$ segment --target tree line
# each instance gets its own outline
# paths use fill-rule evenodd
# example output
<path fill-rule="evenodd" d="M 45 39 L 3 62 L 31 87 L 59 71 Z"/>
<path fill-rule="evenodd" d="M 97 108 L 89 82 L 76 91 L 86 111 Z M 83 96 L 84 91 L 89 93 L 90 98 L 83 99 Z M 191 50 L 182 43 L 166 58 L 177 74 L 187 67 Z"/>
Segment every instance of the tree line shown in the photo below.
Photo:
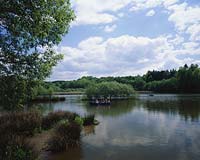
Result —
<path fill-rule="evenodd" d="M 68 81 L 63 81 L 45 82 L 43 85 L 44 88 L 49 89 L 56 91 L 65 91 L 82 90 L 82 91 L 92 85 L 104 82 L 118 82 L 118 83 L 131 85 L 136 91 L 152 91 L 162 93 L 200 93 L 200 69 L 198 65 L 196 64 L 191 64 L 189 67 L 187 64 L 182 67 L 181 66 L 178 70 L 172 69 L 174 70 L 164 70 L 160 71 L 152 70 L 154 71 L 149 71 L 145 74 L 141 76 L 139 75 L 135 76 L 113 77 L 104 77 L 98 78 L 90 76 L 86 76 L 76 80 Z"/>

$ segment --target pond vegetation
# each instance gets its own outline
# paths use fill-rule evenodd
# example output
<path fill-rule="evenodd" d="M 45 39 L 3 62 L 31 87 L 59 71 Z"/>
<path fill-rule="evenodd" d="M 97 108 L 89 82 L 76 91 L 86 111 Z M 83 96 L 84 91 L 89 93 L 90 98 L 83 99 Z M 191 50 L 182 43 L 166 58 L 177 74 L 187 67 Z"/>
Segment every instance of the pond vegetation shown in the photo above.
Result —
<path fill-rule="evenodd" d="M 0 116 L 0 135 L 1 133 L 0 142 L 1 143 L 0 150 L 0 158 L 9 160 L 14 158 L 16 159 L 25 160 L 30 159 L 34 159 L 38 157 L 40 153 L 34 152 L 34 146 L 30 145 L 30 139 L 36 135 L 34 134 L 39 134 L 45 131 L 49 131 L 52 132 L 52 136 L 51 136 L 43 143 L 47 143 L 45 150 L 56 152 L 65 150 L 71 147 L 77 146 L 80 142 L 80 138 L 81 134 L 82 126 L 86 126 L 95 124 L 96 120 L 94 115 L 89 115 L 82 118 L 78 115 L 74 113 L 63 111 L 52 112 L 45 116 L 44 116 L 38 111 L 31 111 L 27 112 L 23 112 L 5 113 Z M 53 132 L 49 130 L 53 128 Z M 48 132 L 45 133 L 48 134 Z"/>

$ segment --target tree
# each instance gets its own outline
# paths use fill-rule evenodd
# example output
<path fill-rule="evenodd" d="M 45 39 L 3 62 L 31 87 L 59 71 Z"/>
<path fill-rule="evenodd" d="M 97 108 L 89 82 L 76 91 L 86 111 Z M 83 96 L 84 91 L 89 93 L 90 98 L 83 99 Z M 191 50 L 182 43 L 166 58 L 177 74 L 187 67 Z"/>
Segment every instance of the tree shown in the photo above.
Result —
<path fill-rule="evenodd" d="M 39 0 L 35 1 L 27 0 L 0 0 L 0 70 L 0 78 L 3 85 L 0 89 L 1 94 L 0 103 L 12 106 L 12 108 L 29 100 L 33 96 L 32 93 L 33 88 L 37 85 L 39 81 L 44 80 L 51 72 L 52 67 L 56 65 L 62 58 L 62 54 L 57 54 L 53 49 L 54 45 L 57 45 L 61 40 L 63 35 L 65 35 L 68 31 L 70 22 L 75 18 L 73 10 L 71 8 L 69 0 Z M 17 93 L 21 94 L 22 98 L 18 98 L 19 102 L 15 103 L 10 100 L 11 95 L 16 95 Z M 7 83 L 8 78 L 13 87 L 9 87 Z"/>
<path fill-rule="evenodd" d="M 100 82 L 102 83 L 93 84 L 89 86 L 86 90 L 86 94 L 89 99 L 92 99 L 93 97 L 98 98 L 105 97 L 103 98 L 112 97 L 126 97 L 134 94 L 135 93 L 133 87 L 129 85 L 123 84 L 116 82 Z"/>

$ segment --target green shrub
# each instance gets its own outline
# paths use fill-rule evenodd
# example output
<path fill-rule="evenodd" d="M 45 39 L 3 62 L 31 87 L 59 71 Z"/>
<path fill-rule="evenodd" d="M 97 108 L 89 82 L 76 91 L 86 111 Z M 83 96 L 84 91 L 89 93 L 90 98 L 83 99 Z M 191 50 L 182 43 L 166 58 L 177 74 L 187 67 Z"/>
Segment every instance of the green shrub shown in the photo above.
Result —
<path fill-rule="evenodd" d="M 5 160 L 25 160 L 30 159 L 30 160 L 35 157 L 35 154 L 31 152 L 32 148 L 26 143 L 26 137 L 29 136 L 33 135 L 37 130 L 41 128 L 41 115 L 39 112 L 35 111 L 30 111 L 32 112 L 19 112 L 7 113 L 0 116 L 0 159 Z"/>
<path fill-rule="evenodd" d="M 60 123 L 55 127 L 55 131 L 54 134 L 50 140 L 49 139 L 48 146 L 48 150 L 54 152 L 59 152 L 67 149 L 67 148 L 76 146 L 80 144 L 81 126 L 75 122 L 71 122 L 71 123 Z"/>
<path fill-rule="evenodd" d="M 0 136 L 0 159 L 3 160 L 33 160 L 37 157 L 37 153 L 33 153 L 32 150 L 33 150 L 32 147 L 27 144 L 26 137 L 25 135 L 17 135 L 9 133 Z"/>
<path fill-rule="evenodd" d="M 20 135 L 33 135 L 36 130 L 41 128 L 41 124 L 42 116 L 40 112 L 36 111 L 32 111 L 28 112 L 17 112 L 7 113 L 0 116 L 0 135 L 3 135 L 11 133 L 11 134 Z"/>
<path fill-rule="evenodd" d="M 83 119 L 83 125 L 85 126 L 89 125 L 93 125 L 95 120 L 95 115 L 87 115 L 89 116 L 85 116 Z"/>
<path fill-rule="evenodd" d="M 44 129 L 48 129 L 52 127 L 60 121 L 65 119 L 69 121 L 73 121 L 77 115 L 77 114 L 66 111 L 59 111 L 55 112 L 50 112 L 47 116 L 43 117 L 42 122 L 42 128 Z"/>
<path fill-rule="evenodd" d="M 78 116 L 76 116 L 74 121 L 81 126 L 82 126 L 84 122 L 82 118 Z"/>

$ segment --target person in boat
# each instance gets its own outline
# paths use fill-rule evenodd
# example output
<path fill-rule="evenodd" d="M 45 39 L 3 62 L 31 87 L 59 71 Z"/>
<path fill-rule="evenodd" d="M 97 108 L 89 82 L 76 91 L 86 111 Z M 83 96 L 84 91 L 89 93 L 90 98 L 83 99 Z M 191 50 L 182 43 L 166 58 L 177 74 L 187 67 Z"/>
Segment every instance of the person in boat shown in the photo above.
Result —
<path fill-rule="evenodd" d="M 96 104 L 99 104 L 99 100 L 97 98 L 95 101 Z"/>

